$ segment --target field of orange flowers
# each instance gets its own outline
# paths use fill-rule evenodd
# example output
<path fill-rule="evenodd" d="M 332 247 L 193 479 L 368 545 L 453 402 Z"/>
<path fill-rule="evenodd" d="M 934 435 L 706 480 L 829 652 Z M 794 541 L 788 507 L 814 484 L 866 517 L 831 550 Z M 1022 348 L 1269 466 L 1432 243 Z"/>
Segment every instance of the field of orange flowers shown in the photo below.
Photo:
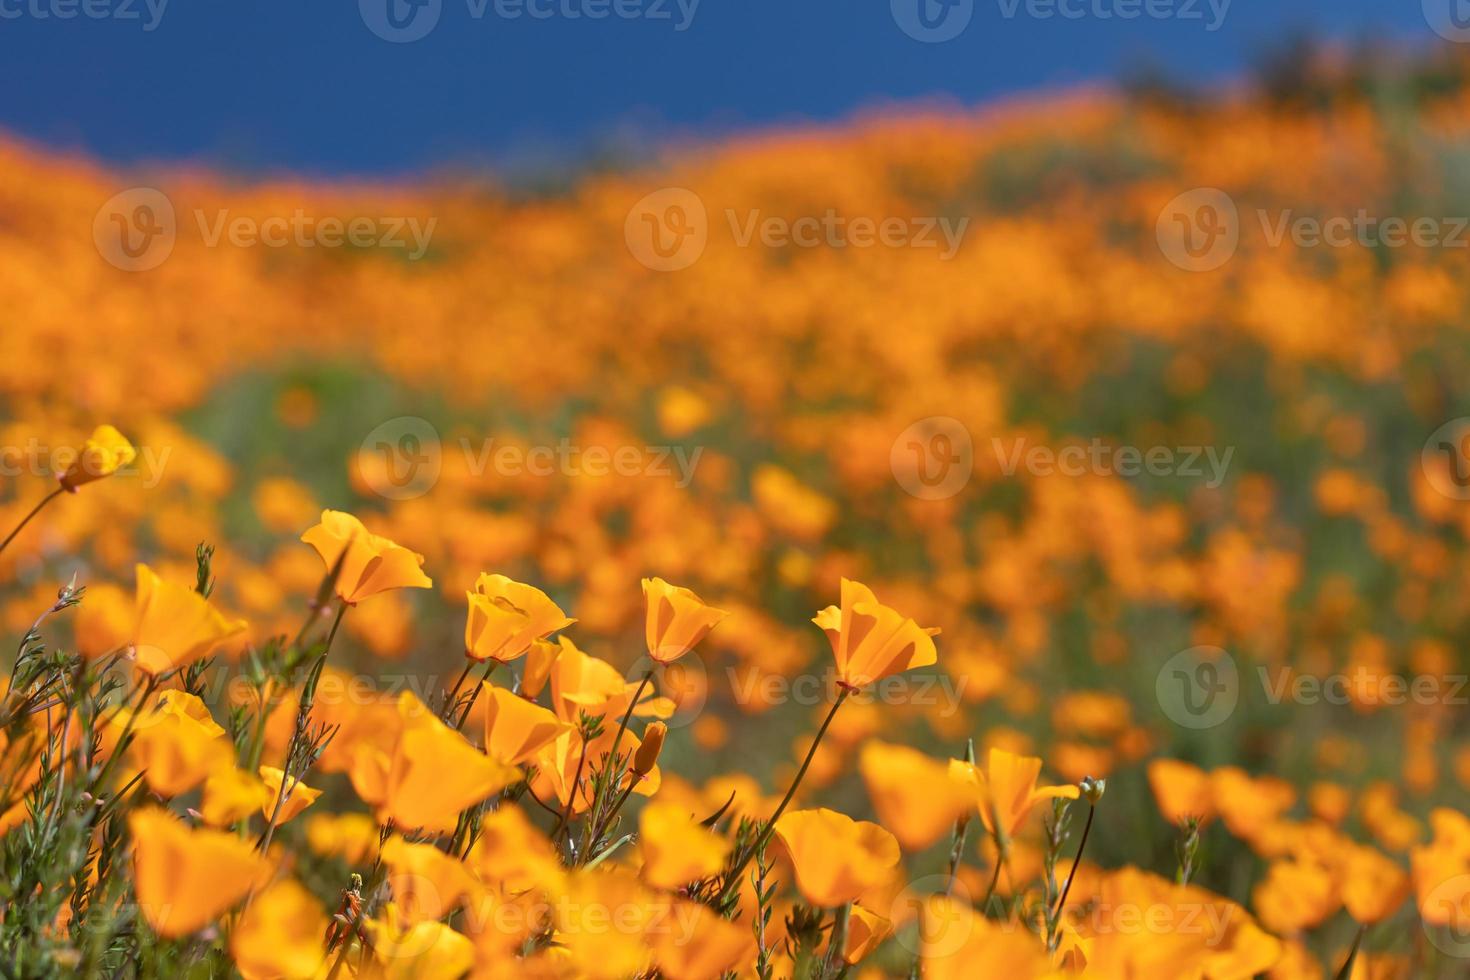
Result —
<path fill-rule="evenodd" d="M 1470 88 L 1447 62 L 1413 77 L 1338 77 L 1293 99 L 1235 93 L 1200 102 L 1084 91 L 967 114 L 921 113 L 743 137 L 534 192 L 446 177 L 417 186 L 237 181 L 208 172 L 123 172 L 1 142 L 0 610 L 9 644 L 0 720 L 0 971 L 15 976 L 858 978 L 1446 978 L 1470 976 L 1470 665 L 1469 282 L 1453 216 L 1469 214 Z M 154 263 L 104 247 L 112 214 L 155 217 L 169 207 L 167 252 Z M 426 232 L 417 250 L 323 237 L 355 221 Z M 1379 237 L 1329 243 L 1298 225 L 1368 214 Z M 1387 218 L 1445 233 L 1394 244 Z M 1235 215 L 1226 251 L 1210 230 L 1226 209 Z"/>

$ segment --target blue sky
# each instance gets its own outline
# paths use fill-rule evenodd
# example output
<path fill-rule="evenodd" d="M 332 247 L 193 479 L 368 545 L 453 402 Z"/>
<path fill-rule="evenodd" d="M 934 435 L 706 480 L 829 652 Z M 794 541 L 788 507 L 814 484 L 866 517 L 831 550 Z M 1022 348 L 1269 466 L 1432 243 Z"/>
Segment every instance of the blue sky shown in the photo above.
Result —
<path fill-rule="evenodd" d="M 1140 62 L 1160 65 L 1182 78 L 1210 83 L 1242 71 L 1263 48 L 1299 29 L 1345 39 L 1370 36 L 1426 43 L 1437 39 L 1418 0 L 630 0 L 0 0 L 0 127 L 42 143 L 123 163 L 188 160 L 245 172 L 391 175 L 482 164 L 522 168 L 611 145 L 639 149 L 668 134 L 697 136 L 770 124 L 837 119 L 871 106 L 926 97 L 970 105 L 1006 94 L 1112 78 Z M 949 41 L 918 41 L 903 28 L 932 37 L 964 27 Z M 1424 0 L 1424 8 L 1465 4 L 1468 0 Z"/>

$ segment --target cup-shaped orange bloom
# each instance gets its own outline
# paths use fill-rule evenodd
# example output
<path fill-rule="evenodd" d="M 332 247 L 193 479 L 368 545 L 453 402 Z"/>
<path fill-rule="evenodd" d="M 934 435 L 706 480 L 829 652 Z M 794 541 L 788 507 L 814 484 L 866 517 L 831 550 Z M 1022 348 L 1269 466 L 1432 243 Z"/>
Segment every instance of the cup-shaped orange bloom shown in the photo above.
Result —
<path fill-rule="evenodd" d="M 422 572 L 423 556 L 402 547 L 386 538 L 371 534 L 357 518 L 344 512 L 324 510 L 320 523 L 304 533 L 301 540 L 315 549 L 329 571 L 342 565 L 335 586 L 336 593 L 345 603 L 354 604 L 379 593 L 402 588 L 430 588 L 433 582 Z"/>
<path fill-rule="evenodd" d="M 140 564 L 136 566 L 137 585 L 132 643 L 137 669 L 156 675 L 194 662 L 204 657 L 221 642 L 243 631 L 247 625 L 244 621 L 228 619 L 192 588 L 164 581 L 146 565 Z"/>
<path fill-rule="evenodd" d="M 277 826 L 284 824 L 315 802 L 321 795 L 322 791 L 308 786 L 295 777 L 286 783 L 287 789 L 285 797 L 281 800 L 278 814 L 276 807 L 285 774 L 280 768 L 263 765 L 259 769 L 260 778 L 269 791 L 268 801 L 261 808 L 263 815 L 268 822 L 274 813 Z"/>
<path fill-rule="evenodd" d="M 833 650 L 839 684 L 850 689 L 857 689 L 904 670 L 931 665 L 937 661 L 937 651 L 932 637 L 940 631 L 936 628 L 924 628 L 889 607 L 882 605 L 867 586 L 844 578 L 841 583 L 841 606 L 827 606 L 812 619 L 827 634 Z"/>
<path fill-rule="evenodd" d="M 1261 929 L 1243 907 L 1203 888 L 1177 885 L 1174 881 L 1129 866 L 1100 876 L 1096 908 L 1075 921 L 1086 959 L 1087 977 L 1256 977 L 1271 968 L 1282 956 L 1282 943 Z M 1140 909 L 1145 926 L 1139 929 Z"/>
<path fill-rule="evenodd" d="M 485 683 L 483 691 L 484 711 L 484 742 L 487 755 L 506 765 L 519 765 L 529 760 L 535 753 L 555 739 L 567 726 L 548 709 L 529 701 L 504 688 Z"/>
<path fill-rule="evenodd" d="M 732 845 L 727 839 L 710 831 L 681 803 L 653 801 L 646 806 L 639 817 L 639 846 L 643 861 L 641 873 L 645 882 L 658 888 L 673 890 L 700 879 L 714 875 L 722 868 Z"/>
<path fill-rule="evenodd" d="M 65 471 L 58 476 L 61 486 L 74 493 L 79 486 L 102 479 L 131 464 L 136 458 L 136 448 L 112 425 L 102 425 L 97 427 L 79 450 L 77 457 Z"/>
<path fill-rule="evenodd" d="M 1437 926 L 1449 926 L 1458 936 L 1470 931 L 1470 819 L 1456 811 L 1440 807 L 1431 811 L 1429 817 L 1434 838 L 1427 844 L 1415 847 L 1410 852 L 1413 885 L 1421 916 L 1426 923 Z"/>
<path fill-rule="evenodd" d="M 1028 978 L 1049 976 L 1049 964 L 1042 944 L 1027 930 L 1014 927 L 1014 923 L 993 922 L 964 901 L 942 895 L 932 895 L 920 907 L 921 924 L 919 934 L 924 977 L 936 980 L 968 980 L 975 977 L 1003 977 Z"/>
<path fill-rule="evenodd" d="M 203 722 L 165 704 L 155 707 L 145 707 L 133 723 L 134 739 L 127 755 L 129 766 L 142 773 L 148 787 L 160 796 L 173 797 L 191 790 L 217 771 L 233 769 L 234 752 L 232 743 L 213 722 Z"/>
<path fill-rule="evenodd" d="M 598 980 L 613 980 L 642 974 L 649 967 L 650 953 L 649 944 L 657 928 L 679 928 L 672 920 L 670 899 L 652 892 L 628 869 L 620 867 L 576 871 L 568 876 L 565 892 L 566 900 L 555 902 L 557 940 L 564 944 L 572 969 L 564 974 Z"/>
<path fill-rule="evenodd" d="M 1342 892 L 1343 902 L 1351 916 L 1361 924 L 1370 925 L 1384 920 L 1393 915 L 1407 898 L 1411 887 L 1408 873 L 1394 861 L 1373 847 L 1348 845 L 1342 860 Z"/>
<path fill-rule="evenodd" d="M 708 605 L 689 589 L 672 585 L 656 577 L 641 581 L 646 607 L 646 643 L 650 658 L 662 664 L 668 664 L 683 656 L 703 639 L 729 613 Z"/>
<path fill-rule="evenodd" d="M 148 924 L 161 936 L 175 938 L 195 932 L 211 922 L 269 877 L 273 866 L 264 856 L 257 854 L 251 842 L 224 831 L 190 828 L 160 808 L 143 808 L 128 817 L 133 844 L 134 883 L 139 907 Z"/>
<path fill-rule="evenodd" d="M 406 922 L 413 923 L 446 917 L 475 887 L 475 880 L 463 863 L 429 843 L 411 843 L 396 835 L 384 843 L 381 854 L 383 862 L 389 870 L 387 881 L 400 914 Z"/>
<path fill-rule="evenodd" d="M 1179 760 L 1161 758 L 1151 762 L 1148 767 L 1147 776 L 1161 814 L 1171 823 L 1182 824 L 1191 819 L 1206 822 L 1216 814 L 1214 787 L 1208 775 L 1196 766 Z"/>
<path fill-rule="evenodd" d="M 431 920 L 419 922 L 405 928 L 402 922 L 387 916 L 365 922 L 380 969 L 362 972 L 362 977 L 381 977 L 385 980 L 457 980 L 467 974 L 475 962 L 475 947 L 469 939 L 443 923 Z"/>
<path fill-rule="evenodd" d="M 986 829 L 993 834 L 997 832 L 997 819 L 1000 832 L 1009 840 L 1038 802 L 1057 798 L 1076 799 L 1081 795 L 1077 785 L 1037 786 L 1042 763 L 1040 758 L 1020 756 L 998 748 L 993 748 L 988 752 L 984 769 L 953 759 L 950 764 L 951 775 L 959 784 L 969 788 Z"/>
<path fill-rule="evenodd" d="M 548 640 L 536 640 L 531 643 L 522 666 L 521 691 L 526 698 L 537 698 L 550 679 L 552 668 L 564 648 L 561 643 Z"/>
<path fill-rule="evenodd" d="M 244 911 L 230 934 L 230 949 L 237 968 L 246 980 L 307 980 L 317 975 L 325 960 L 324 938 L 328 927 L 328 919 L 320 903 L 308 890 L 294 880 L 284 879 L 273 883 L 258 893 Z"/>
<path fill-rule="evenodd" d="M 467 593 L 469 608 L 466 621 L 465 646 L 467 656 L 480 661 L 492 659 L 504 663 L 522 657 L 535 641 L 575 623 L 544 592 L 532 586 L 512 580 L 503 575 L 481 573 L 473 590 Z"/>
<path fill-rule="evenodd" d="M 503 806 L 485 815 L 481 823 L 481 833 L 466 858 L 466 863 L 481 881 L 501 887 L 505 892 L 522 893 L 536 889 L 547 891 L 559 885 L 564 873 L 556 848 L 544 834 L 532 824 L 520 808 Z"/>
<path fill-rule="evenodd" d="M 551 705 L 557 716 L 565 722 L 575 723 L 581 713 L 620 719 L 640 686 L 638 682 L 629 681 L 611 664 L 585 653 L 564 636 L 559 639 L 560 651 L 550 669 Z M 669 717 L 675 708 L 667 698 L 649 697 L 645 695 L 633 711 L 634 716 Z"/>
<path fill-rule="evenodd" d="M 437 718 L 411 692 L 403 692 L 397 702 L 396 732 L 389 733 L 386 748 L 364 741 L 354 753 L 349 775 L 358 796 L 376 808 L 380 820 L 392 819 L 401 830 L 421 829 L 448 832 L 454 829 L 460 811 L 519 779 L 520 771 L 488 757 Z"/>
<path fill-rule="evenodd" d="M 900 858 L 899 844 L 893 835 L 877 824 L 854 820 L 844 814 L 823 808 L 786 812 L 776 823 L 774 835 L 781 840 L 792 860 L 798 889 L 810 904 L 821 907 L 835 907 L 856 899 L 865 892 L 891 879 Z"/>
<path fill-rule="evenodd" d="M 730 974 L 744 975 L 744 969 L 754 958 L 756 950 L 754 937 L 748 925 L 727 920 L 700 904 L 680 901 L 673 904 L 666 922 L 656 923 L 651 930 L 650 943 L 654 951 L 660 974 L 672 980 L 710 980 Z"/>
<path fill-rule="evenodd" d="M 888 918 L 862 906 L 854 904 L 851 908 L 848 931 L 842 954 L 844 961 L 851 965 L 855 965 L 865 958 L 892 933 L 892 923 Z"/>
<path fill-rule="evenodd" d="M 1265 829 L 1274 824 L 1296 802 L 1296 789 L 1284 780 L 1269 776 L 1254 778 L 1238 767 L 1227 766 L 1210 772 L 1212 797 L 1223 821 L 1232 834 L 1244 840 L 1252 840 Z"/>
<path fill-rule="evenodd" d="M 229 766 L 211 773 L 204 783 L 200 812 L 205 822 L 216 827 L 224 827 L 274 805 L 275 794 L 258 777 L 245 771 Z"/>
<path fill-rule="evenodd" d="M 859 759 L 859 767 L 881 824 L 890 829 L 903 847 L 912 852 L 921 851 L 952 832 L 957 819 L 971 811 L 975 805 L 973 793 L 951 777 L 948 765 L 912 748 L 871 740 L 863 746 Z"/>

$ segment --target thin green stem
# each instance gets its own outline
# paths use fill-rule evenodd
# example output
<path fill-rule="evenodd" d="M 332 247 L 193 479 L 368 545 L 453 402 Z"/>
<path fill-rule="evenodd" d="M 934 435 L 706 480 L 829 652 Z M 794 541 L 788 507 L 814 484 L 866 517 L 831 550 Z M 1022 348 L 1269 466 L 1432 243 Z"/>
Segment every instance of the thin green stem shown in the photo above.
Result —
<path fill-rule="evenodd" d="M 755 854 L 765 846 L 774 832 L 775 825 L 789 804 L 814 758 L 823 737 L 830 726 L 838 710 L 852 692 L 849 688 L 843 687 L 813 739 L 812 743 L 799 769 L 784 796 L 752 846 L 746 849 L 739 860 L 729 873 L 719 896 L 719 902 L 723 901 L 737 884 L 743 871 Z"/>
<path fill-rule="evenodd" d="M 1079 864 L 1087 843 L 1096 810 L 1095 806 L 1090 804 L 1088 815 L 1080 840 L 1078 849 L 1075 855 L 1068 875 L 1052 914 L 1054 918 L 1059 920 L 1064 907 Z"/>
<path fill-rule="evenodd" d="M 28 524 L 35 517 L 53 500 L 64 492 L 65 488 L 59 486 L 40 501 L 16 526 L 0 544 L 0 553 L 3 553 L 8 546 Z"/>

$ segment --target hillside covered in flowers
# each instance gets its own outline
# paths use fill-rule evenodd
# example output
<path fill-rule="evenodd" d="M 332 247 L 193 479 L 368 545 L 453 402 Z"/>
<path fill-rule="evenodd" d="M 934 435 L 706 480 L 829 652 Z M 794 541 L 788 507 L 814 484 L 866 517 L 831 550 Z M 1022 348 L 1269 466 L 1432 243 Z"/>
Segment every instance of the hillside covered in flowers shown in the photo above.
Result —
<path fill-rule="evenodd" d="M 7 975 L 325 977 L 743 977 L 1452 978 L 1470 969 L 1470 590 L 1470 93 L 1464 62 L 1445 56 L 1418 68 L 1328 64 L 1287 90 L 1073 92 L 966 113 L 925 111 L 741 136 L 535 190 L 446 174 L 406 184 L 241 179 L 197 169 L 116 170 L 9 140 L 0 149 L 0 617 L 8 639 L 0 714 L 0 964 Z"/>

